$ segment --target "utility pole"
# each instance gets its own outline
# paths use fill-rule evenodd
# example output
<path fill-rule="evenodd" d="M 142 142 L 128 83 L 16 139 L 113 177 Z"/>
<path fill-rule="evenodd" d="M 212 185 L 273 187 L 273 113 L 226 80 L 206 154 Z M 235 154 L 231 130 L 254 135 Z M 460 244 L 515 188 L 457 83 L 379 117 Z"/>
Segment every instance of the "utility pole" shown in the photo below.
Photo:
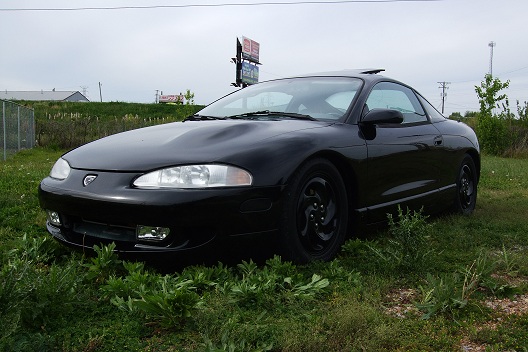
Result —
<path fill-rule="evenodd" d="M 494 77 L 493 76 L 493 51 L 496 44 L 494 41 L 490 41 L 488 45 L 490 48 L 490 57 L 489 72 L 490 76 Z"/>
<path fill-rule="evenodd" d="M 100 102 L 102 102 L 102 92 L 101 87 L 102 85 L 100 81 L 99 84 L 99 88 L 100 98 Z"/>
<path fill-rule="evenodd" d="M 442 104 L 441 113 L 444 114 L 444 110 L 445 98 L 447 95 L 446 90 L 448 89 L 447 85 L 451 83 L 450 82 L 446 82 L 445 81 L 441 82 L 436 82 L 440 84 L 440 88 L 442 89 L 441 98 L 442 96 Z"/>

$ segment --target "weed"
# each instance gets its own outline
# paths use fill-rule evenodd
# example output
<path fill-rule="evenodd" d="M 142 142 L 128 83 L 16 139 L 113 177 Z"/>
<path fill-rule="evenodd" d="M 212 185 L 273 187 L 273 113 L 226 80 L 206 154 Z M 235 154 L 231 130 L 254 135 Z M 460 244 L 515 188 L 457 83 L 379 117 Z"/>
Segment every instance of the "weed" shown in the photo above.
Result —
<path fill-rule="evenodd" d="M 427 275 L 426 286 L 419 286 L 421 293 L 421 301 L 415 305 L 426 313 L 421 318 L 427 319 L 434 315 L 444 313 L 449 313 L 452 317 L 456 310 L 460 310 L 466 307 L 479 288 L 486 288 L 491 289 L 494 294 L 499 290 L 507 290 L 506 285 L 498 286 L 491 276 L 496 266 L 495 263 L 489 261 L 488 257 L 485 253 L 481 252 L 477 258 L 470 264 L 454 273 L 443 274 L 437 277 L 430 274 Z"/>
<path fill-rule="evenodd" d="M 148 292 L 148 289 L 156 284 L 159 279 L 159 277 L 144 270 L 144 263 L 139 263 L 127 262 L 123 262 L 123 267 L 129 272 L 125 277 L 112 275 L 106 280 L 106 284 L 102 285 L 100 289 L 104 298 L 110 298 L 115 296 L 122 297 L 140 298 L 142 294 Z"/>
<path fill-rule="evenodd" d="M 388 239 L 388 243 L 381 245 L 377 242 L 366 243 L 367 247 L 376 257 L 382 264 L 385 269 L 397 270 L 399 272 L 405 273 L 422 270 L 427 267 L 428 261 L 433 253 L 429 239 L 429 231 L 431 227 L 426 221 L 429 216 L 423 215 L 423 209 L 419 211 L 410 211 L 408 208 L 405 214 L 399 205 L 398 208 L 398 216 L 396 221 L 391 214 L 387 214 L 389 225 L 389 232 L 392 237 Z"/>
<path fill-rule="evenodd" d="M 515 257 L 506 249 L 504 243 L 500 252 L 500 259 L 498 264 L 502 266 L 504 271 L 510 276 L 517 276 L 518 274 L 519 269 L 517 261 Z"/>
<path fill-rule="evenodd" d="M 84 264 L 88 269 L 87 278 L 90 280 L 94 280 L 99 283 L 103 282 L 109 277 L 122 269 L 122 261 L 118 257 L 114 250 L 116 246 L 113 242 L 108 245 L 103 245 L 100 247 L 95 244 L 93 248 L 96 253 L 96 257 L 90 258 L 90 263 Z"/>
<path fill-rule="evenodd" d="M 141 312 L 151 319 L 159 322 L 163 327 L 170 328 L 180 327 L 184 321 L 191 317 L 193 312 L 201 305 L 201 297 L 196 293 L 191 280 L 185 280 L 167 275 L 163 276 L 145 271 L 143 263 L 133 263 L 123 262 L 123 266 L 128 270 L 128 274 L 125 278 L 111 276 L 101 288 L 104 297 L 111 297 L 110 302 L 122 310 L 130 312 Z"/>
<path fill-rule="evenodd" d="M 28 238 L 27 234 L 24 234 L 20 242 L 20 244 L 9 252 L 9 256 L 23 258 L 33 263 L 47 264 L 53 261 L 61 250 L 61 247 L 53 240 L 49 237 Z"/>
<path fill-rule="evenodd" d="M 465 283 L 462 284 L 461 276 L 457 273 L 450 273 L 436 277 L 430 274 L 427 275 L 426 286 L 421 286 L 419 287 L 422 299 L 416 306 L 418 309 L 426 311 L 425 312 L 421 319 L 428 319 L 434 315 L 447 312 L 453 314 L 454 309 L 463 309 L 468 303 L 468 297 L 466 291 Z"/>
<path fill-rule="evenodd" d="M 221 352 L 225 351 L 230 352 L 244 351 L 253 352 L 261 352 L 270 351 L 274 348 L 272 343 L 268 344 L 262 343 L 258 344 L 258 346 L 254 347 L 247 343 L 245 339 L 241 339 L 236 341 L 229 339 L 228 334 L 223 334 L 220 343 L 218 344 L 213 343 L 211 339 L 206 336 L 204 346 L 206 352 Z"/>
<path fill-rule="evenodd" d="M 297 297 L 305 299 L 313 298 L 317 294 L 323 291 L 329 284 L 328 280 L 314 273 L 308 282 L 300 273 L 291 276 L 287 276 L 295 267 L 292 263 L 283 264 L 278 256 L 267 262 L 268 265 L 261 269 L 252 261 L 248 262 L 244 261 L 237 266 L 242 276 L 240 281 L 230 286 L 230 295 L 234 302 L 244 305 L 269 306 L 280 302 L 280 298 Z"/>
<path fill-rule="evenodd" d="M 194 310 L 198 308 L 201 302 L 200 297 L 194 292 L 180 288 L 163 286 L 162 289 L 142 294 L 140 299 L 134 299 L 129 296 L 126 302 L 124 298 L 116 296 L 111 302 L 118 307 L 130 311 L 138 310 L 144 312 L 150 318 L 160 322 L 163 327 L 168 328 L 179 328 L 185 320 L 191 317 Z"/>
<path fill-rule="evenodd" d="M 27 301 L 29 294 L 25 289 L 21 283 L 32 269 L 31 262 L 17 260 L 3 266 L 0 272 L 0 324 L 3 328 L 0 329 L 0 341 L 4 341 L 17 331 L 20 327 L 22 323 L 22 312 Z"/>
<path fill-rule="evenodd" d="M 195 289 L 197 293 L 204 293 L 212 289 L 216 289 L 222 282 L 228 282 L 232 277 L 231 270 L 221 263 L 214 267 L 197 267 L 197 266 L 185 268 L 181 275 L 181 279 L 192 281 L 192 285 Z"/>

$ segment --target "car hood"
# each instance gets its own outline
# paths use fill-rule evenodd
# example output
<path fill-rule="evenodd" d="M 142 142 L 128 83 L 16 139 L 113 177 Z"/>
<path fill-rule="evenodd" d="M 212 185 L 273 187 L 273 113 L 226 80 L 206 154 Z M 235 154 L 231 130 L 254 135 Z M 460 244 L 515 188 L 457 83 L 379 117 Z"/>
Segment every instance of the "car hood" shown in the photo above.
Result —
<path fill-rule="evenodd" d="M 264 141 L 281 135 L 286 137 L 298 131 L 317 128 L 322 128 L 332 124 L 328 122 L 280 119 L 267 121 L 229 120 L 199 121 L 178 122 L 139 129 L 121 133 L 100 139 L 82 146 L 67 153 L 63 156 L 73 168 L 89 170 L 110 171 L 144 171 L 179 164 L 221 162 L 232 155 L 238 155 L 245 150 L 251 149 L 254 153 L 256 145 Z"/>

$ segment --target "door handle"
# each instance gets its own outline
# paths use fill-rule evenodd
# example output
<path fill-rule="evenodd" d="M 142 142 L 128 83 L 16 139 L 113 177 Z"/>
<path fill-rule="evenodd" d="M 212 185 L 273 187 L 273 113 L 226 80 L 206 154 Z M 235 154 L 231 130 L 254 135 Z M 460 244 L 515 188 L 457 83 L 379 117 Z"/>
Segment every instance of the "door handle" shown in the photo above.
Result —
<path fill-rule="evenodd" d="M 435 146 L 439 146 L 442 145 L 443 141 L 443 140 L 442 136 L 436 136 L 434 139 L 434 144 Z"/>

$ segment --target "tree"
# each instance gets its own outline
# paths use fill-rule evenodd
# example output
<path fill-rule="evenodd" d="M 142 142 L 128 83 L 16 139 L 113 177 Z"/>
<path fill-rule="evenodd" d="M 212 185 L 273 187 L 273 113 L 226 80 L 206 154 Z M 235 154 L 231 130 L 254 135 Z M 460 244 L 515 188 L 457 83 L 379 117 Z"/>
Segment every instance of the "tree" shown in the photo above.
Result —
<path fill-rule="evenodd" d="M 500 108 L 499 103 L 506 101 L 509 107 L 508 98 L 506 94 L 498 94 L 504 89 L 508 89 L 510 82 L 508 79 L 505 83 L 501 82 L 499 78 L 493 78 L 491 74 L 486 74 L 484 81 L 482 81 L 480 86 L 475 86 L 475 90 L 477 94 L 479 99 L 480 109 L 480 115 L 486 115 L 492 117 L 494 108 Z"/>
<path fill-rule="evenodd" d="M 449 114 L 449 119 L 455 120 L 459 120 L 463 118 L 463 117 L 460 112 L 453 112 L 450 116 Z"/>
<path fill-rule="evenodd" d="M 476 129 L 482 149 L 488 153 L 498 155 L 504 153 L 508 146 L 508 128 L 505 119 L 512 117 L 509 107 L 509 101 L 506 94 L 500 94 L 501 90 L 509 88 L 509 80 L 503 83 L 497 78 L 493 78 L 490 74 L 486 74 L 484 81 L 482 81 L 480 86 L 474 86 L 479 99 L 480 111 L 477 121 L 477 127 Z M 499 114 L 495 115 L 493 111 L 496 108 L 500 108 L 502 102 L 502 110 Z"/>
<path fill-rule="evenodd" d="M 184 93 L 184 97 L 186 101 L 186 105 L 194 105 L 194 98 L 195 94 L 190 91 L 190 89 L 187 89 L 185 95 Z"/>

